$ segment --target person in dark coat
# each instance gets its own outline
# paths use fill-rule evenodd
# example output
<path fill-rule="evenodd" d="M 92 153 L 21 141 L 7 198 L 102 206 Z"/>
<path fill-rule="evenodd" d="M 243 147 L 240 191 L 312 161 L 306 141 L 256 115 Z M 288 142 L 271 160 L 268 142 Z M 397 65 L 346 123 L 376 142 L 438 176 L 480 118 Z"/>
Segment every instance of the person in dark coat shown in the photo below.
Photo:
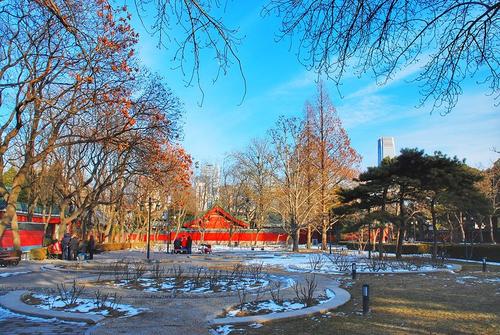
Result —
<path fill-rule="evenodd" d="M 67 233 L 65 233 L 63 238 L 61 242 L 62 250 L 62 256 L 64 260 L 69 260 L 70 258 L 69 248 L 70 240 L 71 239 L 69 234 Z"/>
<path fill-rule="evenodd" d="M 187 238 L 187 253 L 190 254 L 192 253 L 192 238 L 193 237 L 189 236 Z"/>
<path fill-rule="evenodd" d="M 70 260 L 76 260 L 77 258 L 79 247 L 79 241 L 76 235 L 73 235 L 71 238 L 69 245 L 70 245 Z"/>
<path fill-rule="evenodd" d="M 187 241 L 185 237 L 183 236 L 181 239 L 181 253 L 187 253 Z"/>
<path fill-rule="evenodd" d="M 174 253 L 179 253 L 181 248 L 181 240 L 178 238 L 177 237 L 174 241 Z"/>
<path fill-rule="evenodd" d="M 95 241 L 93 235 L 90 235 L 87 245 L 88 250 L 87 251 L 89 255 L 89 259 L 92 261 L 95 248 Z"/>

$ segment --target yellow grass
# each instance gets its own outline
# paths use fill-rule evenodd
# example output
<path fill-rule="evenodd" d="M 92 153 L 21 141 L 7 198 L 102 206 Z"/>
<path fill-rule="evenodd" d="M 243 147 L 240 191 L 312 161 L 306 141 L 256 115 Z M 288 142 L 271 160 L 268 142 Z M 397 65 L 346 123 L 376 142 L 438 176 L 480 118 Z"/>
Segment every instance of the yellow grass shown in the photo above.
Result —
<path fill-rule="evenodd" d="M 276 334 L 312 334 L 316 335 L 347 334 L 484 334 L 500 334 L 500 283 L 493 281 L 500 277 L 499 267 L 489 267 L 489 272 L 482 274 L 478 265 L 465 265 L 465 271 L 456 274 L 446 273 L 419 275 L 362 275 L 349 290 L 352 295 L 352 300 L 329 315 L 317 315 L 312 317 L 269 323 L 258 329 L 238 326 L 241 330 L 230 334 L 261 334 L 265 335 Z M 362 316 L 361 287 L 365 283 L 371 286 L 371 313 L 366 316 Z M 465 285 L 456 281 L 465 276 L 473 276 L 479 279 L 465 279 Z M 346 277 L 344 282 L 350 282 Z"/>

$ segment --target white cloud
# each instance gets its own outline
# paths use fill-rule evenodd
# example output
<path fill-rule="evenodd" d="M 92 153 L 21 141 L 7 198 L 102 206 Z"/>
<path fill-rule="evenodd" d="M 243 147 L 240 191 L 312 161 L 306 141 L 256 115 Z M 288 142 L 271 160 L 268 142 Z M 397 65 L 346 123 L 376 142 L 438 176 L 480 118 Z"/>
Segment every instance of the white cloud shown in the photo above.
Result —
<path fill-rule="evenodd" d="M 287 81 L 276 86 L 269 91 L 271 96 L 283 95 L 287 95 L 294 94 L 298 90 L 310 87 L 315 86 L 318 79 L 317 74 L 311 71 L 304 70 L 302 73 Z"/>
<path fill-rule="evenodd" d="M 346 100 L 353 99 L 376 93 L 381 90 L 386 89 L 398 83 L 411 77 L 420 71 L 423 65 L 427 62 L 428 58 L 427 56 L 423 56 L 420 60 L 414 63 L 407 66 L 403 69 L 398 71 L 390 78 L 386 82 L 378 83 L 374 82 L 361 88 L 350 94 L 345 97 Z"/>

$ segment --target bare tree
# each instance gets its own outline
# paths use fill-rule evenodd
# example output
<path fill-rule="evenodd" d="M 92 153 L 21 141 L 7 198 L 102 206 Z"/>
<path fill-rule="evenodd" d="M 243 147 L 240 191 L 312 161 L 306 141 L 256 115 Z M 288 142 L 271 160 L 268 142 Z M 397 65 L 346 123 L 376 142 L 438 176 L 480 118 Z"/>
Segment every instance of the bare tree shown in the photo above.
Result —
<path fill-rule="evenodd" d="M 500 32 L 499 17 L 500 3 L 494 0 L 473 1 L 459 0 L 413 1 L 405 0 L 270 0 L 262 12 L 267 15 L 276 15 L 282 19 L 280 38 L 291 37 L 298 45 L 298 59 L 309 69 L 325 74 L 339 85 L 345 74 L 353 71 L 359 75 L 371 71 L 380 83 L 385 83 L 406 67 L 413 64 L 421 65 L 419 74 L 415 80 L 421 83 L 422 103 L 431 100 L 434 108 L 446 114 L 456 105 L 463 81 L 472 76 L 477 78 L 477 82 L 487 86 L 490 92 L 498 100 L 500 96 L 500 76 L 498 72 L 500 64 Z"/>
<path fill-rule="evenodd" d="M 273 208 L 282 215 L 285 230 L 290 234 L 293 242 L 293 251 L 298 251 L 298 246 L 301 229 L 307 226 L 308 221 L 313 212 L 313 206 L 310 206 L 310 198 L 317 192 L 318 188 L 312 191 L 308 191 L 307 186 L 307 176 L 306 172 L 307 160 L 307 155 L 303 147 L 303 131 L 304 125 L 301 119 L 280 117 L 276 123 L 275 127 L 270 130 L 270 136 L 273 146 L 274 166 L 273 175 L 278 208 Z"/>
<path fill-rule="evenodd" d="M 243 188 L 243 204 L 247 211 L 247 216 L 252 227 L 257 229 L 257 234 L 268 220 L 269 215 L 271 211 L 273 178 L 272 175 L 273 159 L 269 142 L 265 139 L 254 139 L 242 152 L 236 152 L 231 155 L 234 167 L 238 172 L 239 180 L 246 186 Z"/>
<path fill-rule="evenodd" d="M 500 210 L 500 160 L 497 159 L 490 168 L 483 171 L 482 172 L 484 178 L 480 181 L 478 187 L 482 193 L 486 196 L 490 205 L 490 211 L 488 215 L 488 222 L 490 233 L 490 239 L 492 243 L 496 243 L 494 234 L 495 226 L 493 222 L 495 217 L 498 218 Z"/>
<path fill-rule="evenodd" d="M 335 189 L 356 176 L 356 167 L 362 159 L 351 146 L 349 137 L 343 126 L 341 121 L 321 82 L 318 85 L 318 91 L 316 99 L 313 105 L 306 104 L 306 114 L 308 129 L 311 134 L 309 137 L 308 150 L 311 152 L 308 164 L 312 166 L 313 182 L 320 188 L 316 196 L 317 202 L 317 216 L 320 222 L 319 226 L 322 238 L 322 249 L 326 251 L 327 243 L 327 232 L 333 223 L 330 219 L 330 210 L 334 206 L 336 199 Z"/>

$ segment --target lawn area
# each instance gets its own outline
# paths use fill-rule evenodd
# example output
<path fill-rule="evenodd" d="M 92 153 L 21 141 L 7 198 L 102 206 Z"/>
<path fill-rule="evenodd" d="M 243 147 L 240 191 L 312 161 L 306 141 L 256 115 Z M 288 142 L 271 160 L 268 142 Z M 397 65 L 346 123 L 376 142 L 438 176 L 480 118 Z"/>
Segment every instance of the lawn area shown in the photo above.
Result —
<path fill-rule="evenodd" d="M 247 327 L 235 326 L 240 329 L 230 334 L 261 334 L 266 335 L 313 334 L 317 335 L 346 334 L 500 334 L 500 266 L 489 266 L 488 273 L 482 273 L 479 265 L 464 264 L 460 273 L 437 273 L 421 275 L 363 275 L 353 283 L 346 278 L 343 283 L 352 296 L 351 301 L 328 315 L 316 315 L 311 317 L 270 323 L 256 329 Z M 361 288 L 363 284 L 369 284 L 371 291 L 371 313 L 366 316 L 362 316 Z"/>

